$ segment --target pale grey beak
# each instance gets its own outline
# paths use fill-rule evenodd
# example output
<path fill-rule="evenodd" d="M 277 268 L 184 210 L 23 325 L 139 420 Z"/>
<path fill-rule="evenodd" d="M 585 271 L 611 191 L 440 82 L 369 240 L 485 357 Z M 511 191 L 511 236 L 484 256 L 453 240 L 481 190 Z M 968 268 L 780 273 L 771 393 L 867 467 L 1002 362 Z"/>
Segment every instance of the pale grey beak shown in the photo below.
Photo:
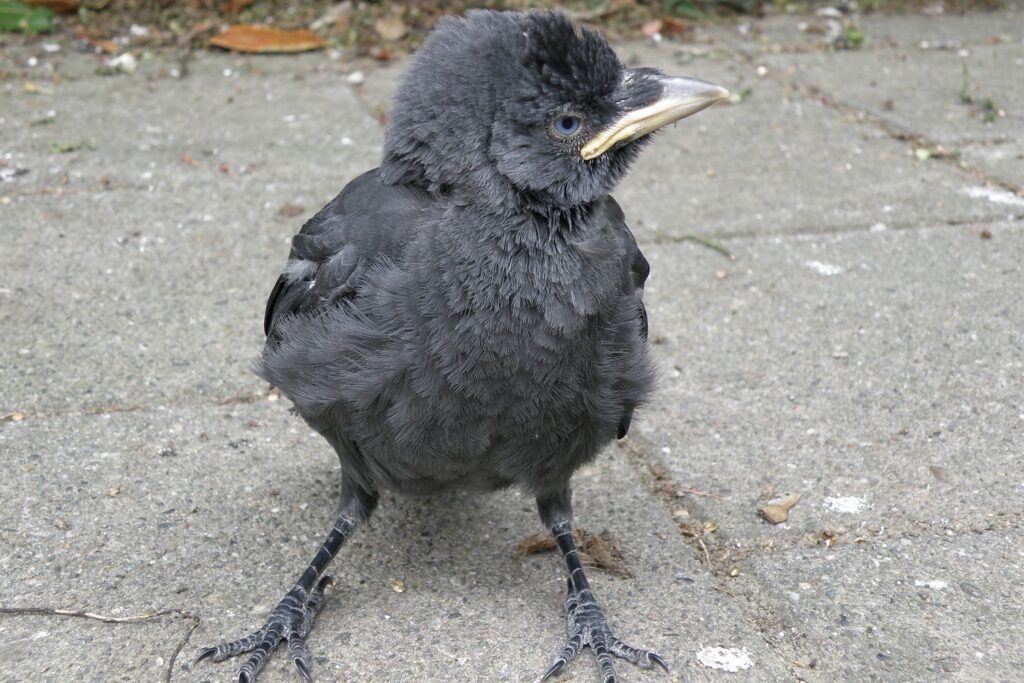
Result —
<path fill-rule="evenodd" d="M 619 143 L 636 139 L 664 126 L 701 111 L 716 102 L 729 97 L 729 91 L 722 87 L 699 79 L 661 76 L 660 80 L 663 86 L 663 93 L 657 100 L 639 108 L 628 111 L 609 126 L 599 132 L 583 146 L 580 152 L 583 159 L 590 160 L 599 156 Z"/>

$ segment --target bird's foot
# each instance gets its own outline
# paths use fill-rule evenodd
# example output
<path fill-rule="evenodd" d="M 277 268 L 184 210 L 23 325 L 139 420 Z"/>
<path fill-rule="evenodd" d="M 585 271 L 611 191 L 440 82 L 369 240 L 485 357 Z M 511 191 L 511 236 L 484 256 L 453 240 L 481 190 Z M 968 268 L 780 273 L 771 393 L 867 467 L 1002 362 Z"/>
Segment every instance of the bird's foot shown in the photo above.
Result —
<path fill-rule="evenodd" d="M 655 653 L 631 647 L 620 640 L 612 633 L 591 591 L 587 589 L 576 592 L 570 582 L 565 605 L 568 624 L 568 642 L 539 681 L 543 682 L 561 673 L 585 646 L 589 646 L 601 670 L 603 683 L 614 683 L 618 681 L 613 664 L 613 657 L 624 659 L 646 670 L 656 664 L 668 672 L 668 666 L 664 659 Z"/>
<path fill-rule="evenodd" d="M 209 658 L 216 663 L 243 653 L 252 652 L 238 673 L 238 683 L 252 683 L 267 661 L 272 650 L 283 640 L 287 641 L 289 654 L 304 679 L 311 681 L 305 638 L 311 629 L 313 621 L 323 602 L 325 586 L 332 581 L 329 576 L 324 576 L 312 590 L 308 592 L 300 583 L 293 587 L 273 611 L 261 628 L 243 638 L 203 649 L 196 658 L 196 662 Z"/>

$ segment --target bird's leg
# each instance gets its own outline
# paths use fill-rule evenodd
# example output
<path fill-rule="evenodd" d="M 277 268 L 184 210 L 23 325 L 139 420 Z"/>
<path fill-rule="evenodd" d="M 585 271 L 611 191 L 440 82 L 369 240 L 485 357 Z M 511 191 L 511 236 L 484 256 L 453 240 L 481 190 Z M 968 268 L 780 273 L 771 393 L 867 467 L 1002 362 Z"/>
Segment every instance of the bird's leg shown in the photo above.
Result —
<path fill-rule="evenodd" d="M 568 590 L 565 606 L 567 620 L 568 642 L 540 680 L 544 681 L 559 674 L 585 646 L 589 646 L 601 670 L 603 683 L 615 683 L 617 679 L 613 665 L 613 656 L 624 659 L 643 668 L 651 668 L 655 663 L 668 671 L 667 663 L 657 654 L 629 646 L 613 635 L 595 599 L 581 565 L 573 537 L 572 527 L 571 494 L 568 487 L 563 491 L 536 499 L 542 521 L 554 538 L 569 571 Z"/>
<path fill-rule="evenodd" d="M 262 627 L 244 638 L 203 649 L 198 655 L 196 662 L 208 657 L 218 662 L 242 653 L 251 652 L 238 674 L 238 683 L 252 683 L 267 661 L 272 650 L 283 640 L 287 640 L 289 653 L 300 673 L 307 681 L 311 680 L 305 638 L 311 629 L 313 621 L 323 602 L 325 587 L 332 579 L 322 573 L 355 527 L 370 516 L 377 502 L 377 493 L 369 493 L 346 479 L 343 483 L 341 500 L 334 525 L 314 557 L 298 581 L 272 612 Z"/>

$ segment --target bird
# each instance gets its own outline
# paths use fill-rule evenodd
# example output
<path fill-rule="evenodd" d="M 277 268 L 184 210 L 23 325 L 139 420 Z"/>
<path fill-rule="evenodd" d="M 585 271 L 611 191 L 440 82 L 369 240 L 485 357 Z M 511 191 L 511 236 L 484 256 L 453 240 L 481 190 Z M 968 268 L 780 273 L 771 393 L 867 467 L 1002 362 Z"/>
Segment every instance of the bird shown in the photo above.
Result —
<path fill-rule="evenodd" d="M 617 682 L 614 659 L 669 670 L 664 657 L 626 644 L 613 633 L 586 576 L 574 543 L 570 477 L 612 441 L 626 437 L 635 411 L 652 396 L 656 375 L 647 340 L 648 326 L 643 294 L 650 267 L 610 192 L 657 130 L 728 97 L 728 90 L 700 79 L 668 76 L 653 68 L 626 68 L 599 32 L 578 27 L 558 11 L 503 12 L 480 10 L 442 19 L 414 56 L 393 100 L 380 165 L 356 178 L 301 227 L 265 308 L 265 345 L 255 365 L 256 373 L 291 399 L 293 410 L 335 449 L 342 467 L 337 519 L 306 569 L 259 629 L 242 638 L 202 649 L 195 660 L 221 661 L 243 654 L 238 683 L 252 683 L 282 641 L 302 678 L 312 680 L 306 640 L 325 598 L 326 569 L 354 530 L 371 516 L 382 493 L 428 495 L 452 489 L 487 491 L 516 487 L 535 499 L 540 520 L 554 540 L 568 573 L 564 606 L 568 637 L 540 680 L 557 676 L 587 647 L 596 659 L 604 683 Z"/>

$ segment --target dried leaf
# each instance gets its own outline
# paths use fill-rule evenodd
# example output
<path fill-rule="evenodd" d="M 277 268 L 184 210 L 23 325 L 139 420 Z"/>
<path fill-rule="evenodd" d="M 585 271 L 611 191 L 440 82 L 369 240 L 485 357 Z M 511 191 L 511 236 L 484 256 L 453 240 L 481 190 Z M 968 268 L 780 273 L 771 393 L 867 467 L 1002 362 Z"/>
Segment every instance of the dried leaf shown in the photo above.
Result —
<path fill-rule="evenodd" d="M 393 580 L 389 582 L 390 589 L 397 593 L 404 593 L 406 589 L 406 585 L 404 580 Z"/>
<path fill-rule="evenodd" d="M 585 566 L 594 567 L 624 578 L 633 577 L 632 572 L 626 567 L 621 550 L 608 530 L 595 534 L 577 527 L 573 533 L 581 563 Z M 528 555 L 555 550 L 557 545 L 549 535 L 538 533 L 527 537 L 516 545 L 516 555 L 521 559 Z"/>
<path fill-rule="evenodd" d="M 69 13 L 77 11 L 78 7 L 78 0 L 20 0 L 25 4 L 36 7 L 43 7 L 55 13 Z"/>
<path fill-rule="evenodd" d="M 379 18 L 374 24 L 374 29 L 383 41 L 395 41 L 399 40 L 407 34 L 408 28 L 404 22 L 400 17 L 393 15 L 390 15 Z"/>
<path fill-rule="evenodd" d="M 254 0 L 229 0 L 225 4 L 222 10 L 222 14 L 226 16 L 237 14 L 252 4 L 253 4 Z"/>
<path fill-rule="evenodd" d="M 90 39 L 89 42 L 92 46 L 101 52 L 112 55 L 118 54 L 120 50 L 119 46 L 111 40 L 107 39 Z"/>
<path fill-rule="evenodd" d="M 278 214 L 283 217 L 294 217 L 304 213 L 304 207 L 300 205 L 289 203 L 285 203 L 279 207 Z"/>
<path fill-rule="evenodd" d="M 517 543 L 515 553 L 518 558 L 524 558 L 529 555 L 555 550 L 556 545 L 552 537 L 548 534 L 538 533 L 534 533 Z"/>
<path fill-rule="evenodd" d="M 4 414 L 0 414 L 0 423 L 7 422 L 19 422 L 23 420 L 27 417 L 26 413 L 19 411 L 12 411 Z"/>
<path fill-rule="evenodd" d="M 770 500 L 757 508 L 757 512 L 765 519 L 772 524 L 779 524 L 788 520 L 788 511 L 801 499 L 800 494 L 786 494 L 786 495 Z"/>
<path fill-rule="evenodd" d="M 310 31 L 304 30 L 282 30 L 263 26 L 247 25 L 233 25 L 210 39 L 210 45 L 238 52 L 261 53 L 282 53 L 299 52 L 320 49 L 326 47 L 326 41 Z"/>
<path fill-rule="evenodd" d="M 645 37 L 650 38 L 661 32 L 663 24 L 662 20 L 657 19 L 643 23 L 641 29 L 642 33 Z"/>
<path fill-rule="evenodd" d="M 661 21 L 663 22 L 662 30 L 664 33 L 668 34 L 683 35 L 687 30 L 687 25 L 681 20 L 671 17 L 663 17 Z"/>

